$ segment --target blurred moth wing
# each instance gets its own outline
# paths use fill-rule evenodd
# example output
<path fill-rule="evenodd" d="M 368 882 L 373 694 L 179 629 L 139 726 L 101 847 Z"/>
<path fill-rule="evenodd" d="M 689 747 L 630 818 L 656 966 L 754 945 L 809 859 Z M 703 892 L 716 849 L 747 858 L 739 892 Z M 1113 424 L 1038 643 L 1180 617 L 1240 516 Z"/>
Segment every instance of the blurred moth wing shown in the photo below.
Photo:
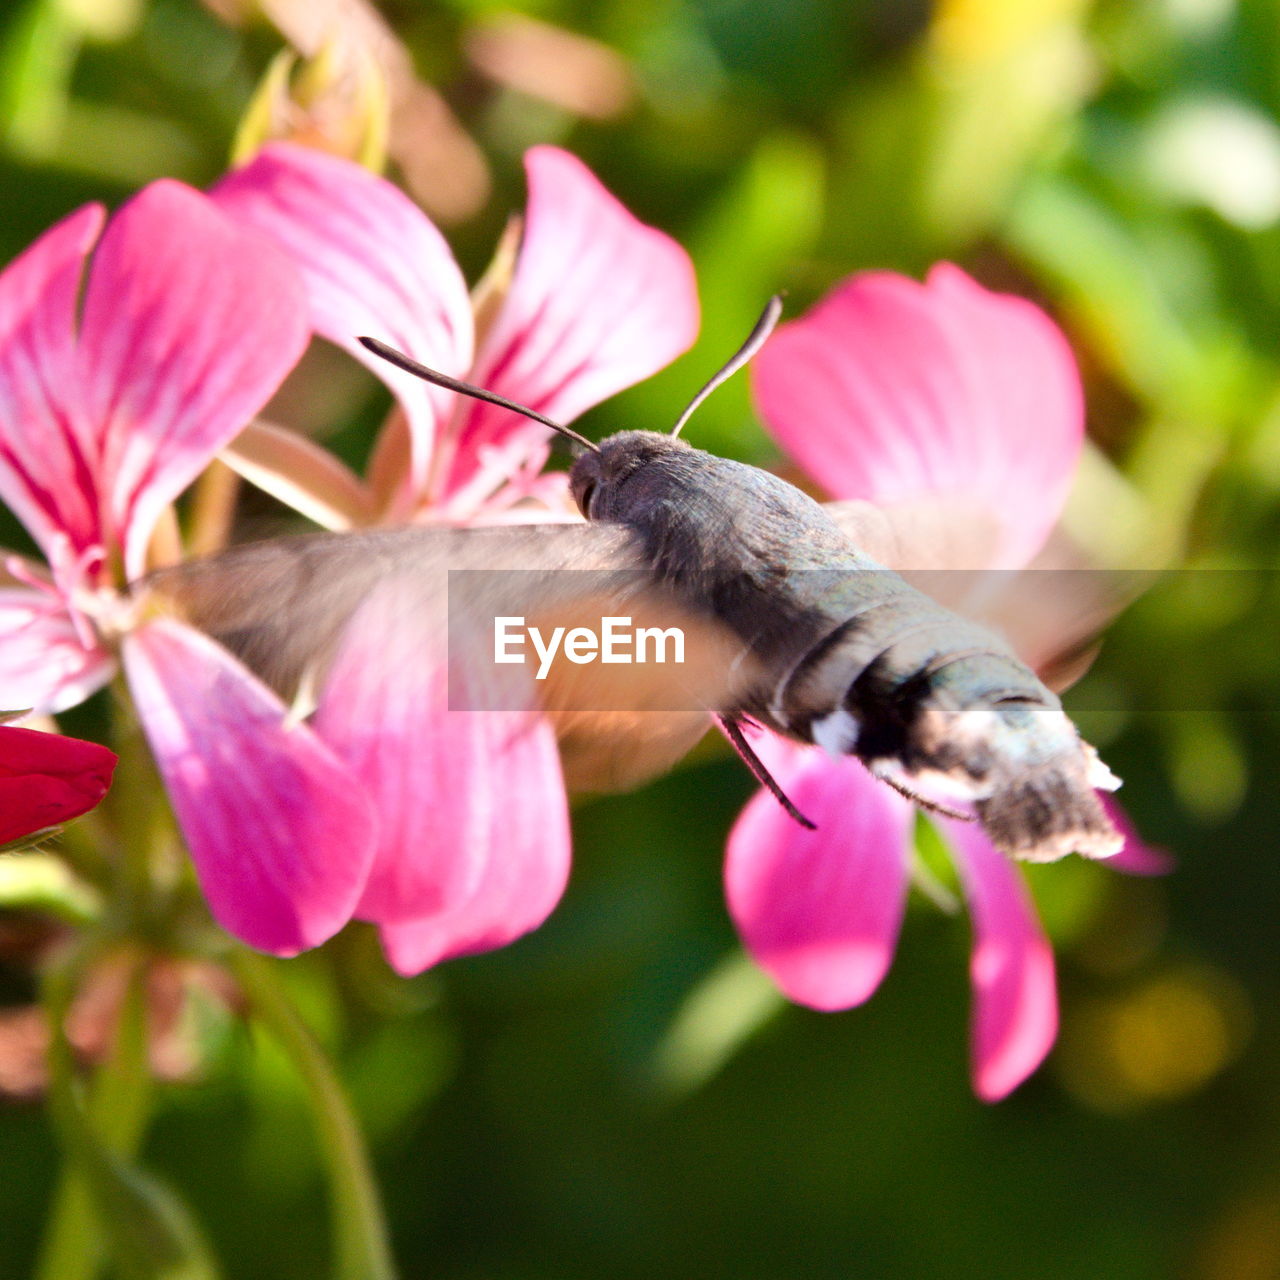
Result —
<path fill-rule="evenodd" d="M 458 529 L 424 527 L 311 535 L 253 543 L 155 573 L 146 583 L 153 603 L 214 637 L 289 702 L 306 686 L 322 690 L 326 670 L 363 603 L 377 590 L 389 651 L 418 653 L 423 663 L 489 663 L 495 616 L 519 615 L 536 628 L 596 627 L 607 616 L 627 616 L 638 626 L 683 629 L 689 661 L 679 667 L 574 665 L 558 654 L 541 682 L 522 666 L 467 683 L 470 710 L 479 689 L 500 708 L 533 707 L 550 716 L 560 739 L 566 782 L 573 790 L 617 790 L 635 786 L 669 768 L 705 734 L 711 714 L 751 720 L 842 754 L 854 743 L 836 740 L 856 718 L 844 710 L 855 671 L 861 727 L 884 738 L 882 748 L 862 747 L 871 772 L 929 805 L 977 799 L 990 833 L 1007 851 L 1025 857 L 1055 857 L 1081 846 L 1093 853 L 1112 847 L 1111 828 L 1092 798 L 1096 759 L 1077 739 L 1052 697 L 996 636 L 935 603 L 850 543 L 837 569 L 825 552 L 788 575 L 774 565 L 786 545 L 766 521 L 761 555 L 766 578 L 789 577 L 791 591 L 816 590 L 819 617 L 833 586 L 844 599 L 831 618 L 861 611 L 878 616 L 868 635 L 833 643 L 835 621 L 814 622 L 809 607 L 788 614 L 776 598 L 735 618 L 713 599 L 721 573 L 695 567 L 673 578 L 635 527 L 603 522 Z M 973 604 L 972 573 L 926 572 L 928 523 L 865 504 L 833 504 L 831 529 L 853 534 L 961 607 Z M 1002 714 L 1022 717 L 987 768 L 988 782 L 956 793 L 951 775 L 991 756 L 992 718 L 963 712 L 965 692 L 945 683 L 960 669 L 930 656 L 948 648 L 970 662 L 974 655 L 1013 664 L 1009 700 L 1028 704 Z M 982 600 L 983 608 L 1018 622 L 1056 603 L 1090 637 L 1114 602 L 1085 615 L 1046 587 L 1037 603 L 1028 592 L 1042 583 L 1034 573 L 999 574 L 1001 591 Z M 777 613 L 778 644 L 823 657 L 816 663 L 768 651 L 766 613 Z M 935 672 L 904 739 L 908 695 L 932 660 Z M 791 551 L 834 537 L 799 522 Z M 753 558 L 738 544 L 729 553 L 737 572 Z M 698 483 L 714 494 L 722 459 Z M 1059 651 L 1076 636 L 1066 627 L 1052 631 Z M 1027 827 L 1026 811 L 1044 811 Z M 745 515 L 738 530 L 756 527 Z"/>
<path fill-rule="evenodd" d="M 668 769 L 706 733 L 711 709 L 732 703 L 758 675 L 741 640 L 707 616 L 694 612 L 650 579 L 629 531 L 621 526 L 559 523 L 463 529 L 424 527 L 307 535 L 256 542 L 159 571 L 145 581 L 151 607 L 178 617 L 222 643 L 289 704 L 323 688 L 326 671 L 364 604 L 376 592 L 381 598 L 378 625 L 392 629 L 386 647 L 462 673 L 451 685 L 457 710 L 535 708 L 550 717 L 560 740 L 566 782 L 573 790 L 617 790 L 634 786 Z M 542 679 L 533 679 L 536 663 L 498 668 L 492 664 L 495 618 L 516 615 L 547 636 L 557 627 L 598 629 L 605 617 L 626 617 L 634 628 L 682 629 L 685 660 L 679 664 L 573 664 L 560 648 Z"/>

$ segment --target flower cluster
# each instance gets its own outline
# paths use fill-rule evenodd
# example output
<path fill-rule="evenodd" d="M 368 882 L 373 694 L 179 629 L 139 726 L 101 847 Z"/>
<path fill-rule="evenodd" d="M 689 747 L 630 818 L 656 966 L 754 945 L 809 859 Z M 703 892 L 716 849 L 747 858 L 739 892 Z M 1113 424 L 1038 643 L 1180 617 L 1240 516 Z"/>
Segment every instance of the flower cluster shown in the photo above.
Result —
<path fill-rule="evenodd" d="M 293 469 L 293 493 L 312 514 L 334 492 L 347 497 L 339 524 L 422 517 L 461 523 L 504 520 L 517 500 L 544 497 L 543 512 L 563 513 L 560 479 L 541 478 L 547 433 L 515 415 L 464 402 L 379 364 L 405 415 L 386 430 L 368 485 L 280 430 L 252 423 L 316 332 L 365 357 L 353 338 L 365 330 L 387 336 L 415 357 L 566 419 L 664 365 L 693 341 L 698 313 L 691 264 L 675 242 L 631 216 L 577 159 L 552 147 L 528 154 L 529 203 L 518 259 L 482 313 L 486 331 L 478 340 L 464 280 L 436 228 L 396 187 L 347 162 L 291 146 L 272 147 L 207 195 L 169 181 L 149 186 L 107 224 L 96 206 L 71 215 L 0 275 L 0 495 L 29 528 L 48 566 L 13 559 L 16 581 L 0 594 L 0 705 L 50 711 L 73 705 L 112 677 L 118 658 L 215 919 L 249 945 L 284 956 L 321 943 L 354 916 L 380 924 L 391 961 L 407 973 L 460 953 L 501 945 L 540 923 L 560 898 L 569 866 L 568 811 L 552 732 L 493 714 L 444 713 L 438 672 L 411 653 L 388 655 L 372 601 L 330 667 L 316 715 L 305 723 L 225 649 L 179 620 L 140 607 L 131 588 L 151 565 L 150 540 L 172 502 L 237 435 L 276 448 L 274 477 Z M 308 464 L 328 488 L 296 483 Z"/>

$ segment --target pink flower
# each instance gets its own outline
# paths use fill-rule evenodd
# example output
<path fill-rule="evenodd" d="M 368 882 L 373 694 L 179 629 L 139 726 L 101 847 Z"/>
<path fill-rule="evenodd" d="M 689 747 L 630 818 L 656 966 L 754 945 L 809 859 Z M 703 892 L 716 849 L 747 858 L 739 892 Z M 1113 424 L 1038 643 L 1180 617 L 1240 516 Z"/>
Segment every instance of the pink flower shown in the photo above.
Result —
<path fill-rule="evenodd" d="M 1063 336 L 1046 314 L 1024 299 L 988 292 L 953 265 L 940 264 L 922 284 L 886 272 L 850 278 L 802 318 L 780 328 L 753 364 L 753 392 L 763 418 L 781 443 L 837 497 L 913 509 L 962 552 L 967 569 L 1025 566 L 1042 546 L 1061 512 L 1083 441 L 1083 399 L 1075 362 Z M 872 995 L 892 960 L 905 905 L 915 817 L 912 805 L 877 781 L 853 757 L 835 760 L 814 749 L 762 737 L 755 745 L 788 796 L 818 824 L 815 832 L 802 829 L 763 791 L 746 806 L 727 842 L 726 887 L 730 910 L 749 950 L 790 999 L 822 1010 L 852 1007 Z M 976 825 L 940 818 L 937 822 L 955 860 L 975 928 L 971 972 L 975 1001 L 972 1041 L 973 1087 L 987 1101 L 1005 1096 L 1036 1068 L 1056 1037 L 1057 1007 L 1053 955 L 1018 872 Z M 1132 862 L 1135 870 L 1158 870 L 1158 857 L 1132 840 L 1113 863 Z"/>
<path fill-rule="evenodd" d="M 247 476 L 331 527 L 409 519 L 478 524 L 566 516 L 564 474 L 542 474 L 551 439 L 546 429 L 510 412 L 452 395 L 391 368 L 357 343 L 360 334 L 375 335 L 434 368 L 475 382 L 563 422 L 658 369 L 691 345 L 699 319 L 690 259 L 670 238 L 634 218 L 577 159 L 553 147 L 537 147 L 526 155 L 529 201 L 517 258 L 493 268 L 473 310 L 463 278 L 443 239 L 423 213 L 396 187 L 349 162 L 289 145 L 275 145 L 219 184 L 212 195 L 224 210 L 273 238 L 302 273 L 314 330 L 370 366 L 398 398 L 405 426 L 393 419 L 377 443 L 368 483 L 297 438 L 255 428 L 231 459 Z M 570 866 L 567 803 L 554 736 L 545 721 L 517 713 L 451 711 L 446 708 L 444 658 L 396 636 L 393 600 L 385 593 L 366 600 L 326 678 L 314 724 L 320 738 L 337 752 L 373 799 L 380 823 L 376 853 L 355 914 L 378 923 L 390 962 L 402 973 L 416 972 L 451 956 L 500 946 L 541 923 L 560 898 Z M 315 489 L 300 491 L 299 471 L 317 478 Z"/>
<path fill-rule="evenodd" d="M 868 499 L 883 505 L 927 504 L 956 514 L 955 525 L 985 523 L 991 534 L 981 562 L 964 568 L 1019 568 L 1029 563 L 1055 525 L 1067 496 L 1083 442 L 1084 403 L 1075 361 L 1063 334 L 1041 310 L 1025 299 L 989 292 L 952 264 L 935 265 L 924 284 L 887 272 L 868 272 L 849 279 L 799 320 L 781 327 L 752 366 L 752 388 L 761 414 L 777 439 L 834 497 Z"/>
<path fill-rule="evenodd" d="M 274 237 L 303 272 L 314 330 L 365 363 L 395 393 L 407 421 L 407 448 L 392 422 L 375 448 L 366 509 L 346 513 L 357 523 L 382 518 L 489 523 L 509 517 L 511 505 L 530 494 L 559 497 L 564 477 L 541 475 L 551 440 L 546 428 L 508 411 L 454 395 L 393 368 L 360 346 L 358 335 L 375 335 L 434 369 L 469 380 L 563 422 L 662 368 L 691 345 L 698 329 L 698 303 L 691 261 L 675 241 L 632 216 L 573 155 L 551 146 L 534 147 L 525 156 L 529 201 L 514 267 L 507 242 L 476 295 L 476 317 L 463 277 L 442 236 L 417 206 L 393 185 L 344 159 L 278 143 L 220 182 L 212 194 L 223 208 Z"/>
<path fill-rule="evenodd" d="M 88 207 L 64 221 L 0 276 L 0 492 L 45 550 L 51 569 L 10 561 L 18 585 L 0 592 L 0 706 L 54 709 L 72 705 L 112 676 L 117 650 L 214 918 L 253 947 L 288 955 L 324 940 L 355 915 L 378 922 L 395 966 L 413 972 L 448 956 L 500 945 L 539 924 L 559 898 L 568 872 L 568 813 L 551 729 L 527 715 L 448 713 L 442 668 L 415 652 L 388 652 L 387 597 L 373 594 L 345 634 L 309 726 L 211 639 L 129 597 L 126 585 L 146 568 L 147 542 L 166 505 L 246 426 L 297 360 L 311 327 L 350 347 L 361 330 L 384 334 L 437 367 L 467 373 L 473 344 L 470 304 L 459 271 L 427 218 L 390 184 L 334 158 L 280 146 L 225 182 L 215 201 L 173 183 L 156 183 L 124 208 L 101 235 L 102 210 Z M 665 363 L 691 342 L 698 315 L 689 261 L 671 240 L 634 220 L 572 156 L 546 148 L 530 154 L 530 209 L 523 251 L 472 376 L 565 418 Z M 489 520 L 538 487 L 547 434 L 523 419 L 452 404 L 453 398 L 380 366 L 405 406 L 409 433 L 399 453 L 394 428 L 378 469 L 386 505 L 398 512 Z M 349 518 L 377 515 L 376 494 L 302 441 L 270 441 L 330 487 L 312 505 L 343 495 Z M 76 306 L 87 255 L 97 241 L 81 307 Z"/>
<path fill-rule="evenodd" d="M 0 846 L 48 829 L 86 813 L 100 802 L 110 785 L 117 758 L 114 752 L 95 743 L 12 726 L 0 726 Z"/>
<path fill-rule="evenodd" d="M 24 522 L 48 559 L 49 571 L 11 556 L 7 564 L 17 584 L 0 592 L 0 707 L 51 710 L 75 704 L 112 676 L 120 649 L 142 723 L 183 826 L 203 889 L 219 922 L 257 947 L 287 953 L 321 941 L 348 919 L 363 886 L 374 843 L 372 809 L 338 758 L 308 727 L 287 723 L 283 706 L 223 650 L 176 620 L 141 615 L 126 585 L 146 569 L 149 540 L 165 509 L 267 400 L 299 356 L 308 337 L 301 288 L 289 263 L 264 239 L 238 226 L 199 193 L 167 180 L 146 188 L 105 226 L 103 209 L 88 205 L 51 229 L 0 275 L 0 496 Z"/>

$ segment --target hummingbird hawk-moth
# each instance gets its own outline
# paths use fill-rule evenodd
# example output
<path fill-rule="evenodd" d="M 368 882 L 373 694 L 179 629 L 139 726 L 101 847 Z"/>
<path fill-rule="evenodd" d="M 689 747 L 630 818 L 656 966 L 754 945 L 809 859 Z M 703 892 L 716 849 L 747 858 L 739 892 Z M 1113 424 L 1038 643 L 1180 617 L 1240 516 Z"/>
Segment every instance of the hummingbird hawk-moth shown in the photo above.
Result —
<path fill-rule="evenodd" d="M 811 825 L 773 782 L 742 731 L 751 722 L 836 755 L 855 754 L 876 777 L 929 805 L 977 819 L 997 846 L 1015 857 L 1046 861 L 1073 852 L 1106 857 L 1122 844 L 1095 791 L 1118 785 L 1062 709 L 1059 699 L 1000 636 L 944 607 L 867 553 L 867 504 L 821 504 L 774 474 L 692 448 L 678 434 L 694 408 L 763 344 L 781 309 L 775 298 L 743 348 L 695 397 L 670 434 L 628 430 L 594 443 L 537 413 L 418 364 L 374 339 L 360 339 L 369 349 L 431 382 L 524 413 L 578 444 L 569 484 L 585 523 L 457 529 L 422 527 L 300 537 L 252 544 L 158 574 L 152 585 L 193 623 L 219 639 L 286 697 L 319 674 L 349 622 L 372 592 L 395 594 L 397 625 L 413 629 L 426 661 L 484 661 L 480 620 L 489 612 L 615 611 L 687 625 L 699 657 L 689 671 L 649 671 L 608 708 L 571 678 L 517 693 L 556 719 L 570 776 L 584 760 L 594 765 L 593 781 L 632 782 L 687 749 L 715 716 L 755 774 L 799 822 Z M 459 572 L 477 575 L 463 610 L 447 604 Z M 474 654 L 459 653 L 458 614 L 466 613 Z M 618 739 L 601 769 L 600 732 Z"/>

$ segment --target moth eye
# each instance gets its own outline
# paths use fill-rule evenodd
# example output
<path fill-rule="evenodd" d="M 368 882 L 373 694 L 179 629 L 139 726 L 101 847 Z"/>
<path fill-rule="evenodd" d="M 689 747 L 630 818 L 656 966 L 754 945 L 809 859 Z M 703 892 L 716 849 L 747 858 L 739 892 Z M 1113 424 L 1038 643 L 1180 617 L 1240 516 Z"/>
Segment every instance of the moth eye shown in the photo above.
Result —
<path fill-rule="evenodd" d="M 590 505 L 596 490 L 596 484 L 593 482 L 587 482 L 582 488 L 579 494 L 577 495 L 579 508 L 584 516 L 589 516 L 590 512 Z"/>

